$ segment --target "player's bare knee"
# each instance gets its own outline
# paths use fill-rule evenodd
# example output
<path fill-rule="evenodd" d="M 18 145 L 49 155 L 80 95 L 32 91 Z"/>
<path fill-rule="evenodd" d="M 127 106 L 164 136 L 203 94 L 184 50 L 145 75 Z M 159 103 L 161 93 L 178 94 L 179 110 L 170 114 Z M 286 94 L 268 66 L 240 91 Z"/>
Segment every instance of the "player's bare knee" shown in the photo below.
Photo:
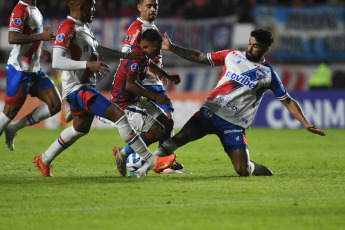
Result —
<path fill-rule="evenodd" d="M 49 105 L 48 106 L 51 116 L 55 115 L 56 114 L 61 111 L 62 106 L 61 101 L 60 102 L 56 102 Z"/>

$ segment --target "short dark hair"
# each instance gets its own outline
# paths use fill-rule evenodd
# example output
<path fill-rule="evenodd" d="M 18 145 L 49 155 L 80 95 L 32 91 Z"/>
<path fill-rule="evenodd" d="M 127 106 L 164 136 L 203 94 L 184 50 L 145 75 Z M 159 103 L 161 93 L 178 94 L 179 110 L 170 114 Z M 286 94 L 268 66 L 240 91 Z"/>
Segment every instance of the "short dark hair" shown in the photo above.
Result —
<path fill-rule="evenodd" d="M 253 31 L 252 31 L 250 35 L 255 38 L 258 42 L 267 46 L 270 47 L 274 41 L 274 39 L 272 33 L 268 30 L 264 28 L 260 28 L 262 29 L 257 29 Z"/>
<path fill-rule="evenodd" d="M 162 43 L 163 41 L 162 35 L 160 34 L 158 30 L 154 29 L 147 29 L 146 32 L 145 30 L 141 36 L 141 40 L 143 40 L 147 41 L 151 43 L 154 43 L 155 41 L 159 41 L 157 42 Z"/>

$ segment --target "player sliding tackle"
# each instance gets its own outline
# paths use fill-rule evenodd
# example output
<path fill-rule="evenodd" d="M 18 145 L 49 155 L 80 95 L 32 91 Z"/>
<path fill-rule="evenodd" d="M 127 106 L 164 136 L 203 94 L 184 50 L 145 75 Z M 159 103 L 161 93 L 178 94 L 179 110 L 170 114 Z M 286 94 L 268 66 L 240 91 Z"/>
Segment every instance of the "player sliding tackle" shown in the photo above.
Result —
<path fill-rule="evenodd" d="M 316 125 L 309 123 L 305 117 L 299 105 L 291 98 L 286 89 L 281 82 L 277 74 L 264 57 L 269 50 L 273 41 L 273 36 L 268 30 L 262 29 L 251 31 L 247 51 L 229 50 L 225 50 L 213 53 L 205 53 L 181 47 L 171 43 L 169 37 L 165 33 L 163 44 L 163 49 L 168 50 L 188 60 L 198 63 L 215 66 L 224 66 L 223 72 L 217 85 L 205 101 L 200 110 L 193 115 L 178 134 L 167 140 L 153 154 L 161 156 L 174 152 L 177 148 L 210 134 L 215 134 L 220 138 L 225 151 L 229 156 L 236 171 L 240 176 L 259 175 L 273 175 L 270 169 L 254 162 L 250 160 L 246 137 L 244 130 L 249 128 L 253 120 L 264 93 L 270 89 L 294 117 L 303 124 L 308 131 L 323 136 L 327 135 L 322 130 L 316 129 Z M 143 166 L 139 171 L 149 170 L 148 166 Z"/>
<path fill-rule="evenodd" d="M 124 112 L 122 109 L 107 99 L 96 90 L 95 85 L 95 73 L 105 77 L 110 72 L 108 67 L 105 63 L 98 61 L 98 56 L 116 58 L 141 59 L 145 58 L 145 52 L 141 51 L 130 53 L 124 53 L 106 48 L 98 44 L 94 36 L 88 23 L 91 23 L 95 9 L 95 0 L 69 0 L 70 16 L 63 22 L 58 31 L 58 35 L 54 45 L 53 58 L 53 66 L 54 68 L 63 70 L 62 79 L 62 93 L 64 97 L 70 105 L 73 119 L 73 126 L 67 128 L 61 133 L 59 137 L 44 153 L 34 158 L 35 165 L 41 172 L 42 177 L 52 177 L 51 172 L 51 163 L 59 154 L 70 146 L 81 137 L 88 133 L 95 115 L 104 117 L 114 122 L 119 131 L 121 138 L 128 144 L 142 157 L 146 160 L 145 166 L 150 167 L 158 173 L 169 167 L 174 163 L 176 155 L 173 154 L 167 157 L 159 157 L 152 155 L 142 140 L 129 124 Z"/>

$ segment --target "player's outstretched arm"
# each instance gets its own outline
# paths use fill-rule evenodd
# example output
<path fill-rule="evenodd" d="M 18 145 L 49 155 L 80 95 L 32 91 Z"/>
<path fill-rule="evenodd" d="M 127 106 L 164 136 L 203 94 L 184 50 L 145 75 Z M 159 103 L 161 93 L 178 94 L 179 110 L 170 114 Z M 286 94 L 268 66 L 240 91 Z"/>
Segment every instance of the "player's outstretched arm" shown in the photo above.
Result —
<path fill-rule="evenodd" d="M 46 41 L 55 40 L 56 36 L 54 32 L 50 30 L 50 26 L 48 26 L 42 33 L 38 34 L 34 34 L 28 35 L 13 31 L 9 31 L 8 40 L 10 45 L 11 44 L 26 44 L 39 41 Z"/>
<path fill-rule="evenodd" d="M 155 64 L 154 62 L 150 62 L 150 71 L 154 74 L 159 75 L 157 76 L 163 77 L 176 84 L 179 84 L 181 80 L 179 75 L 170 75 L 162 69 Z"/>
<path fill-rule="evenodd" d="M 95 73 L 103 77 L 107 76 L 108 75 L 106 74 L 110 72 L 110 69 L 108 65 L 102 62 L 98 61 L 77 61 L 70 58 L 66 57 L 67 53 L 67 51 L 63 49 L 58 48 L 54 48 L 53 52 L 53 56 L 52 67 L 55 69 L 72 71 L 82 69 L 87 69 L 94 73 Z"/>
<path fill-rule="evenodd" d="M 281 101 L 284 105 L 294 117 L 304 125 L 307 130 L 315 134 L 321 135 L 322 136 L 326 136 L 326 133 L 323 131 L 319 129 L 317 129 L 315 124 L 310 124 L 305 117 L 301 108 L 295 100 L 289 97 Z"/>
<path fill-rule="evenodd" d="M 135 60 L 136 59 L 144 59 L 146 54 L 144 51 L 135 51 L 131 53 L 127 53 L 115 50 L 105 47 L 101 45 L 97 45 L 97 50 L 101 56 L 101 57 L 106 58 L 112 58 L 116 59 L 118 58 Z"/>
<path fill-rule="evenodd" d="M 173 44 L 167 34 L 168 33 L 164 33 L 163 44 L 162 48 L 163 50 L 167 50 L 172 52 L 187 60 L 197 63 L 202 64 L 211 65 L 207 57 L 207 54 L 195 50 L 189 49 Z"/>

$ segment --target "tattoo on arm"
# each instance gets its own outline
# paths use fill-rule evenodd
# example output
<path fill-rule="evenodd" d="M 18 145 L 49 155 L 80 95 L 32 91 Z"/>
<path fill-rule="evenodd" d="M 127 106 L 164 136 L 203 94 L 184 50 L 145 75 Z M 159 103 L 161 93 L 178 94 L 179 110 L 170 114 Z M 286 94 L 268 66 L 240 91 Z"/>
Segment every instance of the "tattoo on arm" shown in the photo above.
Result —
<path fill-rule="evenodd" d="M 207 57 L 207 54 L 194 50 L 181 47 L 174 44 L 174 45 L 171 46 L 170 51 L 182 57 L 183 58 L 193 62 L 202 64 L 211 65 Z"/>

